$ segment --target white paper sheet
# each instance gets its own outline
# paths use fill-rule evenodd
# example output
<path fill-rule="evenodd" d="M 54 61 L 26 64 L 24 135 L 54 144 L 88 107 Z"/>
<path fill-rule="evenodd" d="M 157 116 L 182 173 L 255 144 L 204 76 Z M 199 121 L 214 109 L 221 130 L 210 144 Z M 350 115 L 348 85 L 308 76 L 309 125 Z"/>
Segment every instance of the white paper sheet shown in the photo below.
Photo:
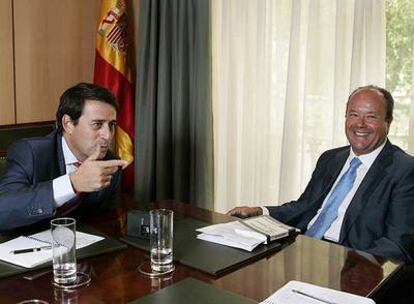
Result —
<path fill-rule="evenodd" d="M 27 268 L 32 268 L 51 260 L 52 260 L 52 249 L 44 249 L 39 251 L 16 254 L 11 253 L 11 251 L 21 249 L 41 247 L 52 243 L 52 237 L 49 229 L 29 236 L 22 236 L 0 244 L 0 260 L 16 265 Z M 76 249 L 82 248 L 104 239 L 103 237 L 76 231 Z"/>
<path fill-rule="evenodd" d="M 243 249 L 249 251 L 251 251 L 260 244 L 266 242 L 266 236 L 265 236 L 254 231 L 237 221 L 227 223 L 211 225 L 196 230 L 202 233 L 197 236 L 198 239 L 200 239 L 220 244 Z"/>
<path fill-rule="evenodd" d="M 373 300 L 365 297 L 359 296 L 344 292 L 322 287 L 315 285 L 298 281 L 290 281 L 261 303 L 259 304 L 299 304 L 297 303 L 306 304 L 376 304 Z"/>

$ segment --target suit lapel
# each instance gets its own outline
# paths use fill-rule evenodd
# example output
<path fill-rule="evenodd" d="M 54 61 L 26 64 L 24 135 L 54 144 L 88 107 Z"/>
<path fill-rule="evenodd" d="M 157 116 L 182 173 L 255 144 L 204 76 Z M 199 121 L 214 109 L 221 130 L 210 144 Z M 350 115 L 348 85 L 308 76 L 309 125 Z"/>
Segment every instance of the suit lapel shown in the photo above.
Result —
<path fill-rule="evenodd" d="M 328 162 L 333 164 L 321 169 L 325 171 L 321 181 L 321 185 L 320 189 L 324 189 L 319 196 L 313 199 L 311 204 L 307 205 L 306 209 L 304 209 L 304 213 L 306 213 L 306 217 L 300 222 L 302 223 L 299 228 L 306 229 L 307 226 L 322 205 L 325 199 L 331 190 L 348 157 L 350 152 L 349 148 L 342 150 L 335 154 L 332 161 Z M 303 213 L 300 215 L 303 216 Z"/>
<path fill-rule="evenodd" d="M 346 212 L 342 226 L 341 232 L 340 234 L 339 243 L 343 243 L 344 239 L 352 225 L 361 213 L 361 211 L 372 192 L 379 183 L 384 177 L 386 173 L 386 168 L 392 164 L 392 146 L 388 140 L 383 149 L 374 162 L 370 168 L 356 192 Z"/>
<path fill-rule="evenodd" d="M 61 136 L 56 133 L 58 132 L 54 131 L 45 137 L 47 141 L 47 145 L 42 145 L 43 149 L 38 152 L 40 156 L 38 161 L 40 165 L 39 168 L 40 171 L 47 175 L 42 178 L 47 179 L 47 180 L 56 178 L 65 174 L 66 173 L 64 160 L 61 141 Z M 47 170 L 44 169 L 47 168 Z"/>
<path fill-rule="evenodd" d="M 326 190 L 324 191 L 322 196 L 320 199 L 322 200 L 319 205 L 318 208 L 319 209 L 324 200 L 331 190 L 346 161 L 349 156 L 350 149 L 344 149 L 335 155 L 334 158 L 333 163 L 334 165 L 330 167 L 326 168 L 327 172 L 326 176 L 327 176 L 325 181 L 323 182 L 323 186 Z"/>
<path fill-rule="evenodd" d="M 63 153 L 62 144 L 62 136 L 58 134 L 56 134 L 56 147 L 57 161 L 59 173 L 59 176 L 66 174 L 66 168 L 65 161 Z"/>
<path fill-rule="evenodd" d="M 350 148 L 343 150 L 336 154 L 334 158 L 334 162 L 335 164 L 330 171 L 331 177 L 331 179 L 328 192 L 330 191 L 333 185 L 341 171 L 346 161 L 349 156 L 350 150 Z"/>

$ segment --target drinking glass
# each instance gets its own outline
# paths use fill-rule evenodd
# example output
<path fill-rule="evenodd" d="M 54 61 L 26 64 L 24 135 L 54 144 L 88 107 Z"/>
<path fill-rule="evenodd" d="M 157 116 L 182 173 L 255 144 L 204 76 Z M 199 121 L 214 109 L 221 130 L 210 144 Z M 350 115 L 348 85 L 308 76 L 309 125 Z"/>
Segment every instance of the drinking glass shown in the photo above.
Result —
<path fill-rule="evenodd" d="M 151 268 L 154 272 L 167 273 L 173 270 L 173 211 L 165 209 L 156 209 L 150 211 L 150 250 Z"/>
<path fill-rule="evenodd" d="M 53 266 L 54 282 L 60 285 L 68 285 L 72 284 L 76 281 L 77 277 L 76 252 L 76 220 L 72 218 L 56 218 L 56 219 L 51 220 L 52 248 L 53 246 Z"/>

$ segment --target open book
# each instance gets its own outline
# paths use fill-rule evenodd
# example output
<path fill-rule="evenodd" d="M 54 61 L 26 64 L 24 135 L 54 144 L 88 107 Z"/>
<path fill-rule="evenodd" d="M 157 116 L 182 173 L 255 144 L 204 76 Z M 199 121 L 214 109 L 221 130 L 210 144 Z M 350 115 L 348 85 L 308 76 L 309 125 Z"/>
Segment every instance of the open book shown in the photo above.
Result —
<path fill-rule="evenodd" d="M 237 221 L 226 223 L 212 225 L 197 229 L 197 231 L 202 233 L 197 235 L 197 238 L 203 240 L 251 251 L 260 244 L 266 244 L 274 240 L 289 236 L 298 232 L 296 228 L 286 225 L 267 215 L 263 215 L 261 216 L 253 217 Z"/>
<path fill-rule="evenodd" d="M 22 236 L 0 244 L 0 260 L 16 265 L 27 268 L 32 268 L 49 261 L 52 260 L 52 238 L 50 230 L 46 230 L 29 236 Z M 82 248 L 104 239 L 103 237 L 76 231 L 76 249 Z M 29 248 L 42 248 L 41 250 L 30 252 L 15 254 L 14 251 Z"/>
<path fill-rule="evenodd" d="M 290 281 L 261 303 L 259 304 L 295 304 L 299 303 L 304 304 L 313 304 L 317 303 L 324 304 L 376 304 L 373 300 L 368 298 L 332 289 L 298 281 Z"/>

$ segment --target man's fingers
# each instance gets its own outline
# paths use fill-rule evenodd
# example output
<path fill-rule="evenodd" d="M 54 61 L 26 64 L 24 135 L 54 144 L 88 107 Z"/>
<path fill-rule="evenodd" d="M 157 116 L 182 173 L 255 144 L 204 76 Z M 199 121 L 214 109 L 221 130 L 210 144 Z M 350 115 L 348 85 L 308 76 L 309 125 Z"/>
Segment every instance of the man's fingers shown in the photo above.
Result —
<path fill-rule="evenodd" d="M 80 175 L 80 177 L 74 176 L 73 179 L 71 177 L 72 184 L 77 192 L 87 192 L 98 191 L 109 186 L 111 184 L 113 176 L 120 168 L 125 166 L 127 162 L 123 160 L 96 160 L 99 154 L 99 148 L 93 154 L 88 157 L 78 171 L 72 174 Z"/>
<path fill-rule="evenodd" d="M 226 213 L 226 215 L 233 216 L 236 212 L 236 208 L 234 208 L 230 210 Z"/>
<path fill-rule="evenodd" d="M 232 209 L 227 212 L 226 214 L 229 215 L 239 214 L 239 213 L 243 212 L 244 208 L 245 209 L 250 207 L 236 207 Z"/>
<path fill-rule="evenodd" d="M 124 162 L 126 163 L 122 166 L 122 169 L 124 169 L 129 166 L 132 162 L 132 160 L 128 161 L 125 160 Z"/>
<path fill-rule="evenodd" d="M 108 167 L 104 167 L 101 169 L 103 173 L 103 174 L 107 176 L 112 175 L 118 171 L 119 167 L 120 166 L 112 166 Z"/>
<path fill-rule="evenodd" d="M 95 163 L 102 167 L 108 168 L 111 167 L 120 167 L 125 168 L 123 167 L 127 165 L 127 162 L 123 160 L 117 160 L 113 159 L 115 160 L 98 161 Z"/>
<path fill-rule="evenodd" d="M 101 150 L 100 145 L 97 145 L 95 151 L 84 161 L 94 161 L 98 159 L 99 155 Z"/>
<path fill-rule="evenodd" d="M 226 215 L 240 217 L 245 217 L 242 213 L 242 209 L 238 207 L 237 207 L 235 208 L 234 208 L 226 213 Z"/>
<path fill-rule="evenodd" d="M 231 216 L 235 216 L 241 218 L 245 218 L 253 216 L 257 216 L 262 214 L 262 209 L 259 207 L 251 207 L 244 206 L 240 207 L 236 207 L 227 212 L 226 214 Z"/>

